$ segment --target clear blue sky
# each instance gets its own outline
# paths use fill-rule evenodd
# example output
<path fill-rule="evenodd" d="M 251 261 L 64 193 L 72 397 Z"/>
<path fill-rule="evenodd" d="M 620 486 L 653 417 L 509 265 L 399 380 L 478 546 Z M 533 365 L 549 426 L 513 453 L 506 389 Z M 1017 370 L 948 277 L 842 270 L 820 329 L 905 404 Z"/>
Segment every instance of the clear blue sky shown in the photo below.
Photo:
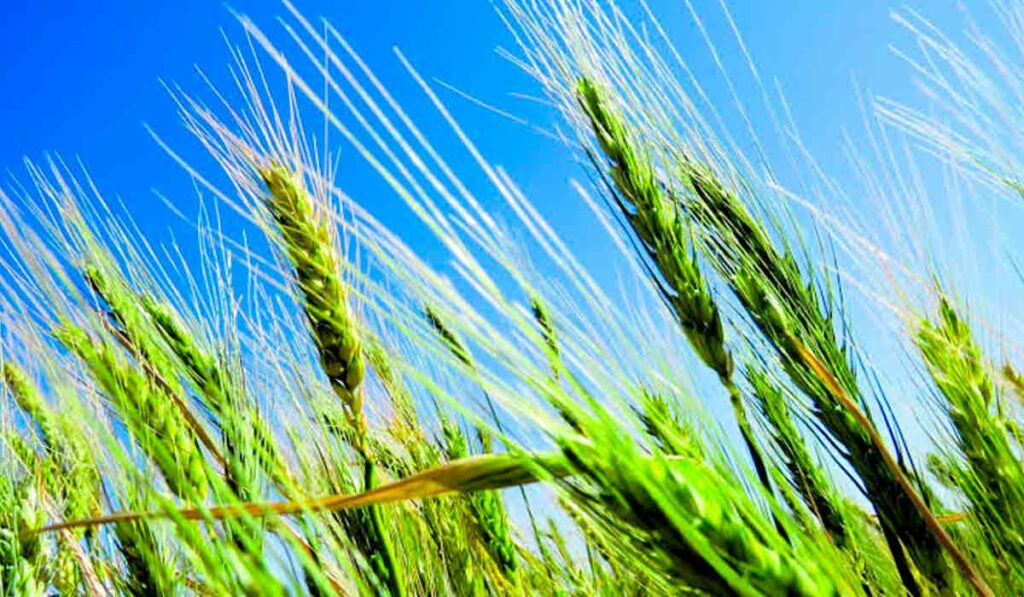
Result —
<path fill-rule="evenodd" d="M 174 110 L 157 80 L 177 81 L 193 91 L 202 89 L 192 70 L 195 64 L 217 76 L 228 59 L 219 31 L 240 33 L 224 3 L 186 0 L 176 2 L 39 0 L 7 3 L 0 24 L 0 132 L 0 169 L 19 171 L 22 156 L 37 159 L 47 150 L 82 159 L 107 193 L 121 195 L 142 221 L 155 214 L 150 189 L 157 188 L 170 195 L 190 192 L 182 176 L 142 129 L 144 121 L 175 142 L 178 129 Z M 729 4 L 764 75 L 780 79 L 810 145 L 827 158 L 835 153 L 838 127 L 858 123 L 850 78 L 855 74 L 866 86 L 898 95 L 908 87 L 906 71 L 888 51 L 885 44 L 902 37 L 888 18 L 889 0 L 763 2 L 735 0 Z M 373 0 L 299 0 L 297 4 L 308 16 L 327 16 L 391 85 L 404 81 L 390 48 L 399 45 L 424 74 L 438 77 L 491 102 L 550 124 L 552 116 L 508 97 L 509 91 L 535 92 L 531 82 L 493 52 L 495 46 L 511 42 L 487 0 Z M 560 147 L 496 116 L 451 98 L 459 117 L 496 162 L 506 165 L 539 203 L 550 203 L 543 194 L 564 192 L 564 178 L 577 173 Z M 682 20 L 681 0 L 655 0 L 668 7 L 665 25 L 678 35 L 677 43 L 684 53 L 704 53 L 694 29 Z M 229 5 L 273 30 L 273 17 L 285 11 L 275 0 L 237 0 Z M 717 1 L 696 1 L 707 13 L 715 13 Z"/>

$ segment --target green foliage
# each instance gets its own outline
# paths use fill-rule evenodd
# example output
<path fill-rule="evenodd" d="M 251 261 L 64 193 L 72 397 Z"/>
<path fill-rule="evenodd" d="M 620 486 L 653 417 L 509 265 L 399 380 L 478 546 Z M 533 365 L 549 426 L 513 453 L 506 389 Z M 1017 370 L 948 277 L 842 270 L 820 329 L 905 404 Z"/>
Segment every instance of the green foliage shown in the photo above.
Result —
<path fill-rule="evenodd" d="M 1008 363 L 999 381 L 981 341 L 944 293 L 931 319 L 907 300 L 914 343 L 932 380 L 927 476 L 916 463 L 888 397 L 899 393 L 865 359 L 828 252 L 834 239 L 815 227 L 803 229 L 765 199 L 784 182 L 749 166 L 733 144 L 718 141 L 654 47 L 629 38 L 629 17 L 598 2 L 505 0 L 505 10 L 532 72 L 571 127 L 595 187 L 619 229 L 615 241 L 640 274 L 635 293 L 614 294 L 587 271 L 503 171 L 489 165 L 422 76 L 411 72 L 472 154 L 523 226 L 511 231 L 446 162 L 351 48 L 326 24 L 323 34 L 295 12 L 287 30 L 308 57 L 325 53 L 314 86 L 250 20 L 240 19 L 254 48 L 282 66 L 287 102 L 279 101 L 273 69 L 235 54 L 236 94 L 216 92 L 221 112 L 174 90 L 183 121 L 223 172 L 204 173 L 175 153 L 197 183 L 260 229 L 270 251 L 202 216 L 197 259 L 172 268 L 126 219 L 114 214 L 59 161 L 31 169 L 30 215 L 2 196 L 4 278 L 0 468 L 0 594 L 499 595 L 777 595 L 1016 594 L 1024 590 L 1024 475 L 1019 410 L 1024 382 Z M 439 240 L 449 259 L 436 265 L 376 220 L 372 202 L 356 202 L 336 186 L 331 165 L 339 136 Z M 308 109 L 331 133 L 308 135 L 301 124 Z M 727 395 L 736 426 L 713 425 Z"/>
<path fill-rule="evenodd" d="M 987 365 L 967 323 L 957 312 L 948 298 L 941 296 L 935 320 L 922 320 L 916 336 L 916 342 L 941 397 L 942 406 L 951 424 L 955 439 L 955 459 L 944 467 L 942 474 L 949 484 L 961 491 L 969 506 L 971 524 L 986 536 L 991 547 L 1009 562 L 1020 561 L 1024 553 L 1024 522 L 1021 517 L 1024 500 L 1024 471 L 1019 454 L 1021 447 L 1009 431 L 1013 424 L 1003 410 Z M 1019 569 L 1005 564 L 1001 572 L 1011 578 L 1015 586 L 1020 586 Z"/>

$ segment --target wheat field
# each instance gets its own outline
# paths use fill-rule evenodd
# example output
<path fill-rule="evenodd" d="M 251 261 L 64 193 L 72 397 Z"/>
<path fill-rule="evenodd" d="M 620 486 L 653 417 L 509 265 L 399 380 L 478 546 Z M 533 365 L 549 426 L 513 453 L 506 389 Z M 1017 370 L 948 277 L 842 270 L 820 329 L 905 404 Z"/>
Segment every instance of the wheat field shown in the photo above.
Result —
<path fill-rule="evenodd" d="M 0 368 L 0 594 L 7 595 L 851 595 L 1012 595 L 1024 592 L 1024 357 L 1017 344 L 1016 208 L 1022 196 L 1024 4 L 999 0 L 980 6 L 1002 29 L 968 27 L 965 38 L 945 34 L 913 10 L 893 13 L 915 53 L 899 52 L 928 98 L 920 106 L 872 95 L 865 104 L 865 133 L 847 138 L 855 187 L 841 187 L 816 161 L 740 39 L 708 39 L 710 55 L 732 51 L 749 71 L 722 73 L 725 83 L 753 78 L 775 123 L 754 123 L 742 106 L 715 102 L 643 0 L 500 0 L 493 22 L 515 42 L 502 55 L 528 75 L 551 121 L 527 124 L 559 145 L 578 173 L 559 197 L 527 197 L 512 172 L 490 161 L 452 107 L 466 98 L 422 73 L 399 51 L 396 58 L 419 94 L 394 94 L 338 31 L 285 2 L 283 27 L 265 28 L 259 17 L 230 13 L 228 84 L 168 85 L 169 103 L 193 141 L 183 147 L 152 136 L 200 199 L 193 211 L 171 201 L 163 208 L 190 230 L 195 247 L 150 242 L 112 191 L 98 188 L 82 164 L 55 156 L 33 162 L 0 192 Z M 374 198 L 350 196 L 337 175 L 354 162 L 372 174 L 436 247 L 427 254 L 383 222 Z M 548 221 L 544 205 L 567 201 L 593 221 L 592 242 Z M 590 242 L 610 247 L 612 276 L 577 248 Z M 449 132 L 445 140 L 421 130 L 423 108 Z M 788 146 L 788 161 L 761 151 L 768 143 Z"/>

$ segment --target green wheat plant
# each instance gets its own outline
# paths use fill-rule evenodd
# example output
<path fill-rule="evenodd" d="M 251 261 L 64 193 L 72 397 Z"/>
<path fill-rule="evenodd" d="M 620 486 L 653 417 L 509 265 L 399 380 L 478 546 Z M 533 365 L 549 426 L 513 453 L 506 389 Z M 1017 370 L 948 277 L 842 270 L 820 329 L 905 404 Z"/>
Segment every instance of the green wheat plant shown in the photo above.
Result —
<path fill-rule="evenodd" d="M 281 37 L 236 14 L 242 45 L 230 45 L 227 84 L 204 73 L 205 90 L 169 84 L 170 102 L 193 141 L 173 144 L 152 130 L 172 172 L 185 177 L 201 195 L 184 241 L 162 244 L 142 234 L 127 206 L 115 207 L 82 168 L 50 156 L 0 191 L 0 595 L 801 595 L 1009 595 L 1024 592 L 1024 391 L 1013 307 L 971 285 L 969 275 L 989 267 L 1003 285 L 1016 262 L 1011 242 L 965 271 L 946 239 L 999 244 L 948 195 L 1021 201 L 1020 109 L 1024 79 L 1013 65 L 1024 44 L 1024 9 L 992 2 L 1006 29 L 990 40 L 973 27 L 963 48 L 914 12 L 896 15 L 923 55 L 904 54 L 936 107 L 872 97 L 866 143 L 849 138 L 856 179 L 848 190 L 832 180 L 780 114 L 742 40 L 708 40 L 711 57 L 734 50 L 742 57 L 773 121 L 760 127 L 734 92 L 733 73 L 720 70 L 732 96 L 723 102 L 704 86 L 645 1 L 503 0 L 495 8 L 513 43 L 503 54 L 528 74 L 555 124 L 538 123 L 580 178 L 551 196 L 593 217 L 585 252 L 574 252 L 546 197 L 527 197 L 511 172 L 489 161 L 444 91 L 399 51 L 396 59 L 422 94 L 394 95 L 349 42 L 327 22 L 313 23 L 287 1 Z M 783 129 L 789 164 L 771 161 L 762 131 Z M 922 181 L 921 163 L 952 173 L 941 193 Z M 417 103 L 434 109 L 442 134 L 410 114 Z M 352 163 L 376 181 L 367 191 L 344 176 Z M 173 211 L 188 220 L 189 201 L 176 198 Z M 410 217 L 394 229 L 386 223 L 397 210 Z"/>

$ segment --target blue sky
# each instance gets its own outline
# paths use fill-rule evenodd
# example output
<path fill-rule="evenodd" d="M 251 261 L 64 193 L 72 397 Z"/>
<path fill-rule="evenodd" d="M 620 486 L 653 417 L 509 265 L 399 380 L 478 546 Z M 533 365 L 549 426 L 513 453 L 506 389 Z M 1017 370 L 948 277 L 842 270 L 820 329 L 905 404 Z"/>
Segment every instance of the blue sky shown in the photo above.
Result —
<path fill-rule="evenodd" d="M 239 33 L 225 4 L 195 0 L 175 2 L 138 2 L 115 0 L 88 2 L 42 0 L 10 3 L 0 24 L 0 51 L 6 58 L 0 73 L 0 168 L 17 171 L 23 155 L 36 159 L 48 151 L 81 158 L 106 192 L 121 195 L 140 219 L 146 220 L 154 208 L 150 189 L 158 188 L 171 196 L 188 190 L 180 175 L 142 129 L 143 121 L 174 141 L 178 128 L 173 108 L 158 80 L 175 81 L 194 91 L 202 88 L 192 69 L 197 65 L 217 76 L 228 59 L 219 29 Z M 899 95 L 909 87 L 905 68 L 887 51 L 886 44 L 901 36 L 888 17 L 889 0 L 815 2 L 802 0 L 781 3 L 735 0 L 729 4 L 765 76 L 778 78 L 801 121 L 805 138 L 827 159 L 836 153 L 838 127 L 855 123 L 858 116 L 851 83 L 854 74 L 867 87 Z M 300 0 L 298 5 L 308 16 L 326 15 L 391 85 L 405 81 L 390 48 L 397 43 L 424 74 L 438 77 L 488 101 L 538 120 L 541 125 L 551 124 L 552 116 L 508 97 L 510 91 L 534 92 L 531 82 L 493 52 L 495 46 L 511 43 L 489 2 L 481 0 L 408 1 Z M 496 162 L 506 165 L 528 190 L 541 194 L 577 173 L 560 147 L 496 116 L 450 98 L 461 120 Z M 682 2 L 655 1 L 666 6 L 665 25 L 677 35 L 677 44 L 685 54 L 702 55 L 702 41 L 683 19 Z M 239 0 L 229 5 L 273 29 L 273 17 L 284 12 L 276 0 Z M 717 2 L 696 2 L 701 10 L 713 16 Z M 708 16 L 712 34 L 723 33 L 720 22 Z"/>

